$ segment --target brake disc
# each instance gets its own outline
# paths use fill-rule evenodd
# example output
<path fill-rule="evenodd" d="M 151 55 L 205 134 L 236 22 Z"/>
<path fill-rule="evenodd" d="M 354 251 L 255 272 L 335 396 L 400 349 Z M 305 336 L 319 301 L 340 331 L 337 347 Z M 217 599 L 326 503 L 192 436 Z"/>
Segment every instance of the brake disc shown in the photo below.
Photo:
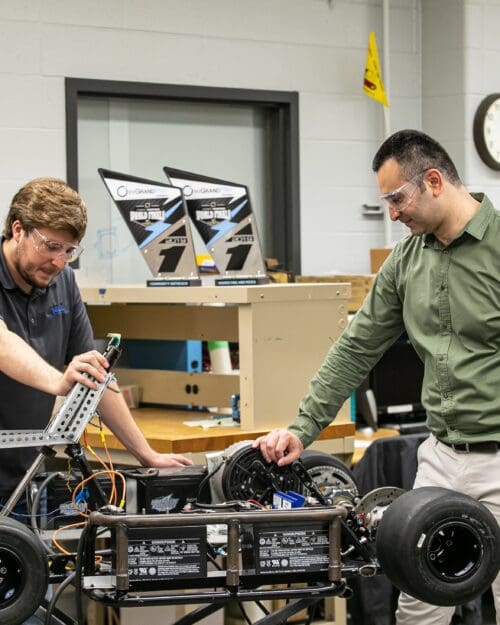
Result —
<path fill-rule="evenodd" d="M 371 491 L 364 496 L 357 504 L 354 509 L 355 514 L 368 514 L 376 508 L 379 508 L 388 506 L 406 491 L 403 489 L 395 487 L 382 487 Z"/>

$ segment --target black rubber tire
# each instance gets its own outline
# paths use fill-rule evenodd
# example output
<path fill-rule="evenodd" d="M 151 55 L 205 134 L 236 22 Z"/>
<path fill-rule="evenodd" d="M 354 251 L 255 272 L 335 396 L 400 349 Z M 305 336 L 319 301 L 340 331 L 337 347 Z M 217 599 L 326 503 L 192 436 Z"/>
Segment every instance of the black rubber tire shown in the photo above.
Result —
<path fill-rule="evenodd" d="M 319 490 L 323 493 L 328 489 L 332 487 L 336 487 L 340 489 L 350 489 L 358 496 L 358 487 L 353 473 L 344 463 L 337 458 L 325 452 L 313 450 L 305 450 L 302 454 L 300 459 L 308 471 Z M 328 476 L 328 480 L 324 480 L 325 472 Z"/>
<path fill-rule="evenodd" d="M 49 575 L 46 555 L 43 546 L 38 538 L 23 524 L 13 519 L 6 517 L 0 517 L 0 624 L 5 625 L 19 625 L 35 613 L 47 591 Z"/>
<path fill-rule="evenodd" d="M 477 597 L 489 588 L 499 571 L 500 555 L 500 531 L 496 519 L 486 507 L 468 496 L 446 489 L 434 487 L 423 487 L 406 492 L 389 505 L 382 518 L 377 530 L 376 541 L 377 556 L 383 571 L 399 589 L 416 598 L 432 605 L 449 606 L 463 604 Z"/>

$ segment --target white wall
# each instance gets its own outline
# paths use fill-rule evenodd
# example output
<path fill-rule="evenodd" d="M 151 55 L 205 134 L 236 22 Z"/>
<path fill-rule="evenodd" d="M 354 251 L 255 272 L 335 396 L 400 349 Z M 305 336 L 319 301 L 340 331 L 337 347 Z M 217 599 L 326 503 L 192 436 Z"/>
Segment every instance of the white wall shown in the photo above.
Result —
<path fill-rule="evenodd" d="M 500 209 L 500 172 L 489 169 L 479 158 L 473 144 L 472 133 L 472 128 L 475 111 L 480 103 L 488 94 L 500 92 L 500 0 L 467 0 L 464 4 L 465 44 L 466 48 L 464 109 L 465 113 L 465 126 L 467 130 L 464 142 L 465 181 L 470 190 L 481 190 L 488 194 L 496 206 Z"/>
<path fill-rule="evenodd" d="M 383 245 L 383 221 L 360 216 L 362 203 L 377 203 L 377 191 L 370 165 L 374 153 L 384 134 L 382 106 L 365 96 L 361 89 L 369 30 L 375 30 L 382 57 L 382 0 L 156 0 L 0 0 L 0 201 L 4 212 L 13 192 L 28 179 L 43 174 L 65 177 L 64 76 L 296 91 L 300 92 L 301 228 L 303 273 L 338 271 L 361 273 L 369 271 L 368 249 Z M 484 93 L 499 89 L 498 59 L 500 44 L 494 28 L 499 22 L 500 0 L 422 0 L 424 45 L 433 45 L 436 53 L 431 57 L 421 54 L 421 0 L 391 0 L 390 38 L 391 60 L 391 130 L 414 126 L 434 133 L 466 167 L 466 179 L 484 187 L 495 184 L 498 175 L 485 170 L 473 153 L 471 122 L 474 106 Z M 449 32 L 457 33 L 445 46 Z M 440 72 L 433 82 L 425 77 Z"/>
<path fill-rule="evenodd" d="M 500 20 L 500 0 L 442 0 L 438 3 L 433 0 L 422 0 L 423 129 L 433 135 L 445 145 L 456 163 L 464 184 L 472 191 L 485 191 L 496 205 L 500 207 L 500 173 L 489 169 L 478 157 L 473 140 L 473 121 L 475 112 L 482 99 L 489 94 L 500 92 L 500 40 L 499 36 Z"/>

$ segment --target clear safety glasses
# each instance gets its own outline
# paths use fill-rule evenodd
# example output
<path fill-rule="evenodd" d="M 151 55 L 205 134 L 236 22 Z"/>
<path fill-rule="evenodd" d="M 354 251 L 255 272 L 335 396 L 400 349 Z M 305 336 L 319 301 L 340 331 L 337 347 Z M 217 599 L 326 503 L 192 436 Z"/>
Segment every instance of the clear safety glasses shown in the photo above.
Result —
<path fill-rule="evenodd" d="M 66 262 L 73 262 L 80 256 L 84 249 L 84 248 L 81 244 L 73 245 L 69 245 L 59 241 L 51 240 L 46 237 L 35 228 L 29 232 L 32 237 L 33 246 L 40 255 L 47 258 L 62 258 Z"/>
<path fill-rule="evenodd" d="M 410 180 L 402 185 L 398 188 L 390 192 L 380 195 L 380 198 L 389 210 L 400 212 L 407 208 L 411 202 L 419 186 L 418 180 L 423 174 L 419 173 Z"/>

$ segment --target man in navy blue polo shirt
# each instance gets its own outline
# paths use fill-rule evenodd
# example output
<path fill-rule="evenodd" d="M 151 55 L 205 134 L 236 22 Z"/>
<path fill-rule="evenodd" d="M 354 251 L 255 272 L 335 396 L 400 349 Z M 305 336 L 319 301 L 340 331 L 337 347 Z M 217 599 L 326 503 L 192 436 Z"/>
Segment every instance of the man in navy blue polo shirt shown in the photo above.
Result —
<path fill-rule="evenodd" d="M 93 348 L 92 329 L 69 263 L 77 259 L 83 249 L 80 242 L 84 235 L 87 222 L 86 206 L 79 195 L 61 180 L 50 178 L 39 178 L 28 183 L 17 192 L 12 201 L 6 221 L 0 248 L 0 429 L 44 429 L 51 414 L 56 395 L 65 395 L 76 381 L 92 387 L 93 383 L 84 374 L 90 374 L 99 381 L 104 381 L 106 359 Z M 135 423 L 121 394 L 107 389 L 98 409 L 103 420 L 127 449 L 145 466 L 163 467 L 189 465 L 192 461 L 178 454 L 159 454 L 152 449 Z M 0 497 L 9 495 L 31 464 L 37 452 L 33 449 L 0 451 Z"/>

